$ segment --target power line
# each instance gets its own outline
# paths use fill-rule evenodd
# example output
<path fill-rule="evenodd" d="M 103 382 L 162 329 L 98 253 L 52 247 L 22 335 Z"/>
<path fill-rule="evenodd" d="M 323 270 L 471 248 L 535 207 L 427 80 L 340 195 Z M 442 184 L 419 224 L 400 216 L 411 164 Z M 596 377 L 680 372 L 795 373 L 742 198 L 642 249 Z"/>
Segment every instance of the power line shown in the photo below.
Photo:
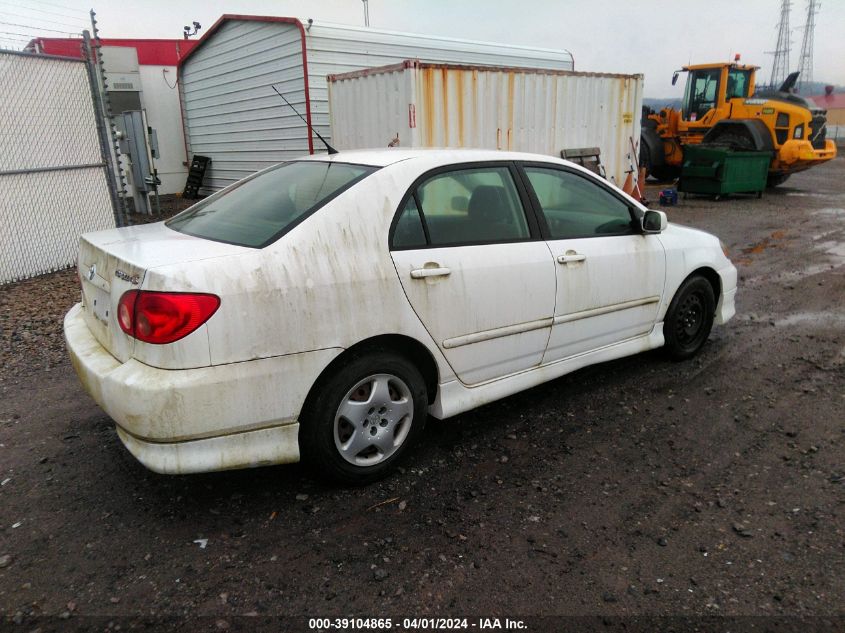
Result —
<path fill-rule="evenodd" d="M 59 30 L 21 24 L 4 22 L 5 21 L 0 21 L 0 24 L 12 27 L 21 28 L 34 31 L 46 31 L 58 33 L 66 35 L 73 32 L 73 29 L 67 30 Z"/>
<path fill-rule="evenodd" d="M 56 24 L 62 26 L 68 26 L 74 29 L 81 28 L 85 28 L 78 25 L 70 25 L 66 23 L 47 19 L 43 18 L 38 18 L 33 16 L 29 16 L 21 14 L 6 12 L 5 15 L 7 17 L 14 17 L 28 19 L 36 19 L 40 21 L 52 24 Z"/>
<path fill-rule="evenodd" d="M 44 1 L 46 0 L 29 0 L 31 1 L 42 5 L 54 7 L 64 9 L 68 9 L 67 5 L 65 5 Z"/>
<path fill-rule="evenodd" d="M 38 37 L 38 36 L 25 33 L 18 33 L 14 32 L 0 31 L 0 34 L 19 36 L 26 38 L 34 39 Z"/>
<path fill-rule="evenodd" d="M 17 8 L 21 10 L 34 12 L 77 20 L 87 24 L 87 19 L 85 18 L 52 11 L 45 10 L 27 6 L 5 0 L 0 0 L 0 4 L 3 4 Z M 27 16 L 34 18 L 33 16 Z"/>

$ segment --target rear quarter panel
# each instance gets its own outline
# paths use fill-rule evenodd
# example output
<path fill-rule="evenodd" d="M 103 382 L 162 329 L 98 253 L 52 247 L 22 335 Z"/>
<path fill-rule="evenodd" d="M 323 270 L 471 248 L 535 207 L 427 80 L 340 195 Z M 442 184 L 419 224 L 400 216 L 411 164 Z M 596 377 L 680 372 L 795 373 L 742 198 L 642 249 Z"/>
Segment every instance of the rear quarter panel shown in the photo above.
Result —
<path fill-rule="evenodd" d="M 270 246 L 238 255 L 197 262 L 186 267 L 176 266 L 148 270 L 145 288 L 152 290 L 180 289 L 218 294 L 222 305 L 206 324 L 212 366 L 328 348 L 347 348 L 365 339 L 382 334 L 402 334 L 420 341 L 432 352 L 441 370 L 440 380 L 451 378 L 450 370 L 407 301 L 388 250 L 388 232 L 397 204 L 420 170 L 401 164 L 382 168 L 324 206 Z"/>

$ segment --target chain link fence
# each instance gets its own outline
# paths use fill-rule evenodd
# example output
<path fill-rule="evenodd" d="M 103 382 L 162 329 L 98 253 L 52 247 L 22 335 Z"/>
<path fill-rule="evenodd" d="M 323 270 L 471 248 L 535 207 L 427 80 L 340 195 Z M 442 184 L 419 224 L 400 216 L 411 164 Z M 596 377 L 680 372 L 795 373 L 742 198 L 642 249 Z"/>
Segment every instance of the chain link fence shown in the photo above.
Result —
<path fill-rule="evenodd" d="M 106 128 L 99 105 L 88 54 L 78 60 L 0 50 L 0 159 L 0 285 L 71 266 L 76 262 L 79 235 L 86 232 L 116 227 L 116 193 L 108 164 L 108 143 L 103 135 Z"/>

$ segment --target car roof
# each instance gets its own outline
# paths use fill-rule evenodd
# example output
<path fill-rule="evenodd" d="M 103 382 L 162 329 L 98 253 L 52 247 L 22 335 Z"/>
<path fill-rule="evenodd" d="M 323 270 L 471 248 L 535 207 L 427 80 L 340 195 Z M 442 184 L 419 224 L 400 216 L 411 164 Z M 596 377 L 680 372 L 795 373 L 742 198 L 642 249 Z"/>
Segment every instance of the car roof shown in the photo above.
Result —
<path fill-rule="evenodd" d="M 310 160 L 340 162 L 383 167 L 400 162 L 423 158 L 429 161 L 441 159 L 444 164 L 453 164 L 457 162 L 471 162 L 512 160 L 529 161 L 539 161 L 562 164 L 566 161 L 552 156 L 530 153 L 482 149 L 450 149 L 446 148 L 422 149 L 379 148 L 343 151 L 333 154 L 319 153 L 304 158 Z"/>

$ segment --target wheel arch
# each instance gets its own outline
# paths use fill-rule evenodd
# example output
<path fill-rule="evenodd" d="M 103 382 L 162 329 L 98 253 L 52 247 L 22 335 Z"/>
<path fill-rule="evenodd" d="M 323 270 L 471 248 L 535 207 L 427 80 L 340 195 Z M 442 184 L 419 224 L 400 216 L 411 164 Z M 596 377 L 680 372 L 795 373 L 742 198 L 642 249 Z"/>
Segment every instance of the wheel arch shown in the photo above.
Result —
<path fill-rule="evenodd" d="M 687 275 L 680 283 L 675 290 L 675 294 L 677 294 L 678 289 L 689 279 L 695 276 L 699 276 L 705 278 L 710 284 L 713 290 L 716 305 L 718 305 L 720 295 L 721 295 L 722 282 L 718 273 L 714 268 L 707 266 L 700 266 Z"/>
<path fill-rule="evenodd" d="M 332 375 L 341 366 L 347 363 L 351 357 L 362 355 L 371 350 L 388 351 L 396 353 L 411 361 L 419 370 L 423 377 L 427 391 L 428 405 L 432 404 L 436 398 L 439 378 L 439 372 L 436 360 L 428 348 L 417 340 L 406 335 L 394 334 L 386 334 L 372 337 L 362 340 L 346 349 L 331 361 L 322 371 L 311 387 L 304 401 L 303 410 L 311 404 L 328 376 Z"/>
<path fill-rule="evenodd" d="M 723 119 L 715 124 L 704 136 L 702 140 L 704 144 L 713 142 L 724 134 L 737 134 L 749 138 L 752 142 L 756 151 L 774 151 L 774 145 L 772 133 L 763 121 L 756 119 Z"/>

